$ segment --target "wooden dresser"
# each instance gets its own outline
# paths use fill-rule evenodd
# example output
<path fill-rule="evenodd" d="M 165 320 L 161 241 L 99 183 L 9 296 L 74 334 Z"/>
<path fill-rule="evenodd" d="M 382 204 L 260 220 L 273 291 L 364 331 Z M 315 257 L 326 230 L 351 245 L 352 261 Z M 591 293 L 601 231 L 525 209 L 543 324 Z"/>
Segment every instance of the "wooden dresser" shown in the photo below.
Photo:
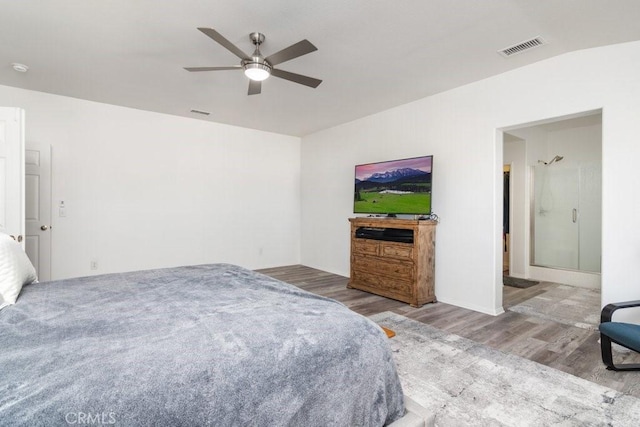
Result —
<path fill-rule="evenodd" d="M 361 217 L 348 219 L 351 223 L 351 257 L 350 280 L 347 287 L 361 290 L 409 303 L 412 307 L 419 307 L 426 303 L 436 301 L 434 290 L 435 246 L 435 230 L 438 222 L 429 220 L 409 220 L 392 218 Z"/>

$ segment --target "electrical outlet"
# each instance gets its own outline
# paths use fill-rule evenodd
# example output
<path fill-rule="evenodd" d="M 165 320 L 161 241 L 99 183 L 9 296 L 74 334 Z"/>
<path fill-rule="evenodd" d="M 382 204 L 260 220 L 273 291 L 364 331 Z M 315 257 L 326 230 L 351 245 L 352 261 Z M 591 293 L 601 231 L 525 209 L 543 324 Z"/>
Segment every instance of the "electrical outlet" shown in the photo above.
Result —
<path fill-rule="evenodd" d="M 93 270 L 98 270 L 98 260 L 96 259 L 94 259 L 90 261 L 90 269 Z"/>

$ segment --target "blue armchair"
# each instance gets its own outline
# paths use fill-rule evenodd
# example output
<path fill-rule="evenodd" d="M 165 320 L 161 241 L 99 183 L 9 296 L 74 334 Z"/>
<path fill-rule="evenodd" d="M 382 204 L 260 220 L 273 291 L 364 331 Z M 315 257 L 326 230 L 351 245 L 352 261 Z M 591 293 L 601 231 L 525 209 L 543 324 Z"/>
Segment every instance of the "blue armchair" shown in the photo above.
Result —
<path fill-rule="evenodd" d="M 613 322 L 612 319 L 614 312 L 620 309 L 635 307 L 640 307 L 640 300 L 620 303 L 609 304 L 602 309 L 601 316 L 601 322 L 599 327 L 601 339 L 601 349 L 602 359 L 608 370 L 621 371 L 635 371 L 640 370 L 640 364 L 633 363 L 616 365 L 613 363 L 612 348 L 612 342 L 634 351 L 640 353 L 640 325 L 620 322 Z"/>

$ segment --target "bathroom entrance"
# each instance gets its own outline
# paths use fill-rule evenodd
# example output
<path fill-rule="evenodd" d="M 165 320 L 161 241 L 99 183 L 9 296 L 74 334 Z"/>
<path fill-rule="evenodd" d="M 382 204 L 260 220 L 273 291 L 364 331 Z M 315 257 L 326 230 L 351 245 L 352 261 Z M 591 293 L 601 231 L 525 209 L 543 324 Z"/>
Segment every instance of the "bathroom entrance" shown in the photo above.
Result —
<path fill-rule="evenodd" d="M 504 163 L 511 165 L 510 176 L 511 193 L 510 212 L 504 214 L 510 216 L 510 276 L 595 288 L 600 288 L 602 209 L 602 114 L 599 111 L 510 129 L 504 132 Z"/>

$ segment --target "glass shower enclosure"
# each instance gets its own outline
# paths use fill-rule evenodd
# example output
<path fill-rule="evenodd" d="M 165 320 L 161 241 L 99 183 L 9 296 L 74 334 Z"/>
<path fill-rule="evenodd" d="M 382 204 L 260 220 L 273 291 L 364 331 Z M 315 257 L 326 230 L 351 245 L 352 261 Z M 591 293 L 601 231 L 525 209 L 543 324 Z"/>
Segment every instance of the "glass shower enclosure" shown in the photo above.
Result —
<path fill-rule="evenodd" d="M 539 164 L 533 167 L 531 215 L 532 234 L 531 265 L 536 266 L 596 273 L 601 273 L 601 257 L 602 179 L 601 164 L 597 163 L 573 164 L 564 160 L 560 155 L 548 162 L 539 161 Z"/>

